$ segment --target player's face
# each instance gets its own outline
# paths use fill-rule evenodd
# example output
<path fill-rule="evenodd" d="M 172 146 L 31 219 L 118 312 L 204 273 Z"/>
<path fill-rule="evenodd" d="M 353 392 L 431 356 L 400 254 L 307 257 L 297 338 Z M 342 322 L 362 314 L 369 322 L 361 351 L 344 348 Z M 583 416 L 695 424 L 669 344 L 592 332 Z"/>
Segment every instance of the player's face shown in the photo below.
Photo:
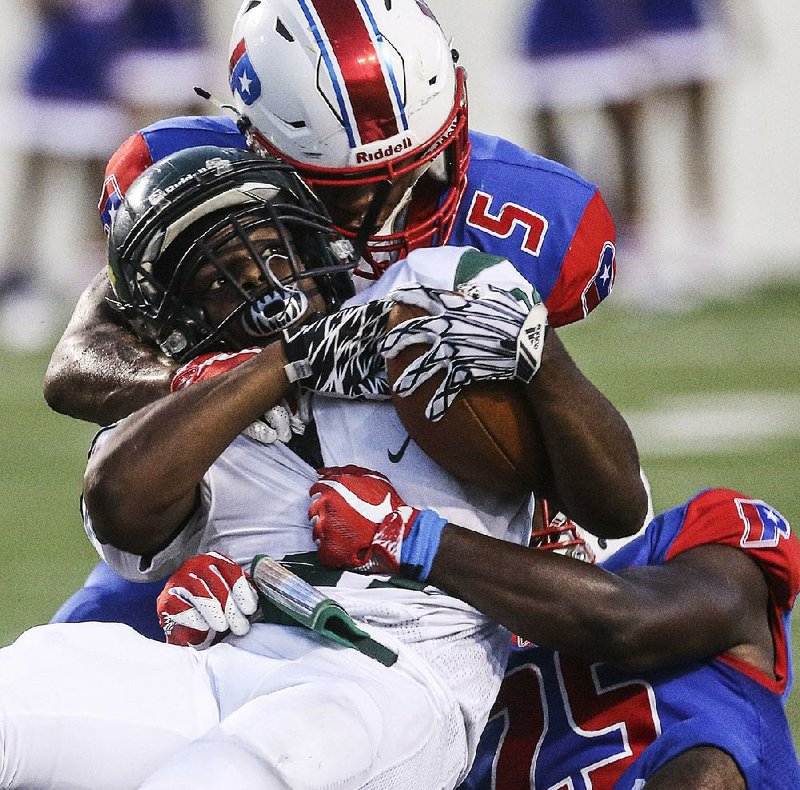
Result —
<path fill-rule="evenodd" d="M 293 274 L 291 265 L 278 232 L 270 225 L 261 225 L 248 232 L 250 244 L 261 260 L 256 260 L 244 239 L 237 235 L 224 242 L 215 249 L 215 260 L 201 263 L 190 286 L 189 301 L 203 309 L 208 320 L 214 325 L 220 324 L 234 311 L 241 306 L 244 299 L 271 288 L 280 295 L 282 282 Z M 325 302 L 312 278 L 303 278 L 296 283 L 296 287 L 302 290 L 308 302 L 308 307 L 302 315 L 301 320 L 311 313 L 325 311 Z M 228 323 L 225 334 L 243 347 L 254 344 L 254 336 L 246 334 L 239 320 Z M 229 229 L 223 229 L 217 236 L 230 233 Z M 216 237 L 209 240 L 212 246 Z"/>
<path fill-rule="evenodd" d="M 358 185 L 330 185 L 318 184 L 314 186 L 314 191 L 327 209 L 334 224 L 343 230 L 355 234 L 361 229 L 380 184 L 371 183 Z M 389 190 L 374 224 L 375 229 L 382 228 L 409 189 L 413 186 L 427 166 L 422 167 L 397 176 L 390 182 Z"/>

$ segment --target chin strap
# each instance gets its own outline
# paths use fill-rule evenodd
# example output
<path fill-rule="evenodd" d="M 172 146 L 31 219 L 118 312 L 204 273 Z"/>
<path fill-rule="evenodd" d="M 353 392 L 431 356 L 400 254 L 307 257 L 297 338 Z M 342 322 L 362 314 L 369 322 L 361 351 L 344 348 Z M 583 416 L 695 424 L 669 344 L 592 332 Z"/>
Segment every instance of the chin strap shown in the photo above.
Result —
<path fill-rule="evenodd" d="M 221 111 L 229 111 L 236 116 L 237 125 L 243 133 L 251 124 L 250 119 L 245 116 L 232 104 L 224 103 L 208 91 L 195 85 L 193 90 L 199 97 L 209 102 Z"/>

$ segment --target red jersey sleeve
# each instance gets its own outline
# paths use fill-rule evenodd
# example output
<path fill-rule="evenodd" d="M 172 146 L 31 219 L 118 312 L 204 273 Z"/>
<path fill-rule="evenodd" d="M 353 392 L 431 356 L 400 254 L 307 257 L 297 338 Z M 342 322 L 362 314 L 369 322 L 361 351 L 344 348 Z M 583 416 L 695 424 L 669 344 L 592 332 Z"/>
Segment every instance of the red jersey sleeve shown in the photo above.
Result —
<path fill-rule="evenodd" d="M 719 658 L 777 693 L 784 693 L 790 676 L 791 656 L 788 641 L 788 622 L 800 585 L 800 541 L 794 536 L 786 519 L 774 508 L 762 500 L 749 498 L 738 492 L 726 489 L 713 489 L 700 494 L 688 506 L 684 522 L 666 556 L 666 561 L 691 548 L 712 543 L 732 546 L 745 552 L 760 568 L 767 582 L 770 597 L 769 618 L 775 649 L 774 680 L 727 653 Z"/>
<path fill-rule="evenodd" d="M 755 561 L 765 575 L 772 595 L 777 605 L 783 609 L 791 609 L 800 588 L 800 542 L 793 534 L 787 521 L 777 510 L 761 500 L 751 499 L 740 493 L 727 489 L 713 489 L 700 494 L 689 505 L 684 523 L 667 554 L 667 560 L 695 546 L 717 543 L 733 546 L 742 550 Z"/>
<path fill-rule="evenodd" d="M 565 255 L 558 278 L 545 303 L 548 309 L 548 318 L 551 325 L 557 327 L 572 323 L 585 317 L 610 294 L 614 284 L 616 272 L 615 226 L 610 213 L 599 191 L 595 192 L 586 207 Z"/>
<path fill-rule="evenodd" d="M 141 132 L 137 132 L 120 145 L 107 164 L 98 209 L 103 226 L 108 234 L 114 215 L 131 183 L 146 169 L 153 163 L 151 153 L 146 141 Z"/>

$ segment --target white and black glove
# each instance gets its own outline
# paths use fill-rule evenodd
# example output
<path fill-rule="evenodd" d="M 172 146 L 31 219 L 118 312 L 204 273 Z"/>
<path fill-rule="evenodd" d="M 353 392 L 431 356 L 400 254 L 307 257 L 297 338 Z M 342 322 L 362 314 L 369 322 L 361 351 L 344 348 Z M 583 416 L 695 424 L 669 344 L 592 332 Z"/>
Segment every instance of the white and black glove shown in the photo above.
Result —
<path fill-rule="evenodd" d="M 329 395 L 346 398 L 389 399 L 390 391 L 385 370 L 385 362 L 378 349 L 379 342 L 386 332 L 387 320 L 393 303 L 384 301 L 374 301 L 366 304 L 344 308 L 335 313 L 311 321 L 298 328 L 283 330 L 284 351 L 288 362 L 284 369 L 290 382 L 299 381 L 304 388 Z"/>
<path fill-rule="evenodd" d="M 394 392 L 401 397 L 408 395 L 441 370 L 446 374 L 427 406 L 425 415 L 434 422 L 441 418 L 463 387 L 475 382 L 517 379 L 524 382 L 530 382 L 540 366 L 547 322 L 547 310 L 534 291 L 535 303 L 532 308 L 508 292 L 491 285 L 470 288 L 468 293 L 457 293 L 415 285 L 394 290 L 387 297 L 395 302 L 417 306 L 430 314 L 405 321 L 392 329 L 380 344 L 380 349 L 386 358 L 393 358 L 409 346 L 420 344 L 431 345 L 430 349 L 407 366 L 394 384 Z"/>

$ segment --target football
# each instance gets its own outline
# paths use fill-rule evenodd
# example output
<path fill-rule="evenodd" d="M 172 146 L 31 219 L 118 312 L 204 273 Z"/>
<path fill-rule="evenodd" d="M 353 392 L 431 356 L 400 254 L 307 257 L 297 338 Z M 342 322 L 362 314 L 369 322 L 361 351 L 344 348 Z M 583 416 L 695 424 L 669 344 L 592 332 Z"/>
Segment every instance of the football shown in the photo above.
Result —
<path fill-rule="evenodd" d="M 529 412 L 521 384 L 513 381 L 478 382 L 464 388 L 441 419 L 434 423 L 425 416 L 425 408 L 443 377 L 442 373 L 434 376 L 405 398 L 393 395 L 392 402 L 406 430 L 421 449 L 456 478 L 499 491 L 513 493 L 532 490 L 531 472 L 537 465 L 538 428 Z M 392 386 L 406 366 L 428 349 L 427 344 L 409 346 L 392 359 L 387 359 L 387 374 Z M 401 322 L 425 314 L 422 308 L 396 303 L 390 314 L 388 327 L 392 328 Z"/>

